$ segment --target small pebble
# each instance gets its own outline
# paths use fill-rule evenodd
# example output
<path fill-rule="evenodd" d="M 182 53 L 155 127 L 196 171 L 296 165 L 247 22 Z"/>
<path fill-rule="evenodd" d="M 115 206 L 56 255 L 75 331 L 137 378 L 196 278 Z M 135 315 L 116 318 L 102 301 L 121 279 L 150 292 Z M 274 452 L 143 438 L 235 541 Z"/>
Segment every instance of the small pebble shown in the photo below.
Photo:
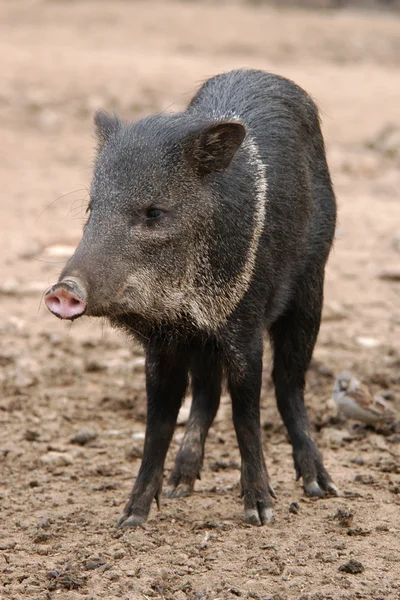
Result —
<path fill-rule="evenodd" d="M 99 558 L 95 558 L 89 559 L 84 562 L 84 566 L 85 570 L 94 570 L 99 568 L 100 567 L 107 565 L 106 561 L 102 558 L 98 557 Z"/>
<path fill-rule="evenodd" d="M 40 434 L 38 431 L 28 430 L 27 430 L 24 435 L 25 440 L 30 441 L 36 441 L 40 438 Z"/>
<path fill-rule="evenodd" d="M 378 347 L 381 345 L 380 341 L 374 338 L 370 337 L 359 336 L 356 339 L 357 344 L 362 347 L 369 349 L 373 349 Z"/>
<path fill-rule="evenodd" d="M 51 451 L 44 455 L 40 458 L 40 462 L 45 465 L 58 466 L 64 466 L 72 464 L 73 460 L 71 455 L 64 453 Z"/>
<path fill-rule="evenodd" d="M 97 435 L 95 431 L 90 428 L 86 428 L 88 429 L 83 429 L 79 431 L 70 439 L 70 443 L 74 444 L 78 444 L 82 446 L 86 445 L 86 444 L 95 439 L 96 439 Z"/>
<path fill-rule="evenodd" d="M 354 513 L 351 510 L 349 511 L 338 509 L 336 513 L 334 514 L 333 518 L 338 521 L 339 521 L 340 525 L 344 527 L 348 527 L 350 526 L 352 522 L 354 517 Z"/>
<path fill-rule="evenodd" d="M 362 573 L 365 569 L 365 568 L 362 563 L 356 560 L 352 559 L 346 563 L 340 566 L 338 570 L 346 573 L 355 574 Z"/>
<path fill-rule="evenodd" d="M 93 373 L 105 371 L 107 369 L 107 365 L 104 363 L 97 360 L 88 360 L 85 365 L 85 371 L 88 372 L 93 372 Z"/>
<path fill-rule="evenodd" d="M 300 507 L 298 503 L 296 502 L 291 502 L 290 506 L 289 507 L 289 512 L 293 514 L 298 514 L 300 509 Z"/>
<path fill-rule="evenodd" d="M 138 446 L 134 445 L 126 454 L 126 459 L 131 460 L 139 459 L 143 457 L 143 449 Z"/>
<path fill-rule="evenodd" d="M 54 569 L 52 570 L 50 570 L 47 574 L 47 578 L 50 579 L 56 579 L 58 577 L 59 573 Z"/>
<path fill-rule="evenodd" d="M 380 272 L 378 276 L 381 280 L 388 281 L 400 282 L 400 269 L 398 268 L 391 268 L 393 269 L 388 269 Z"/>
<path fill-rule="evenodd" d="M 40 544 L 45 542 L 49 540 L 49 536 L 48 534 L 43 532 L 40 532 L 36 534 L 33 540 L 34 543 L 36 544 Z"/>
<path fill-rule="evenodd" d="M 354 482 L 359 483 L 361 483 L 365 485 L 371 485 L 375 483 L 376 479 L 370 474 L 359 474 L 354 477 Z"/>
<path fill-rule="evenodd" d="M 75 250 L 75 246 L 58 244 L 57 245 L 47 246 L 43 251 L 41 258 L 52 259 L 50 258 L 59 259 L 64 259 L 66 260 L 71 257 Z"/>
<path fill-rule="evenodd" d="M 51 520 L 47 518 L 44 518 L 40 520 L 37 526 L 39 528 L 44 529 L 48 529 L 51 525 Z"/>

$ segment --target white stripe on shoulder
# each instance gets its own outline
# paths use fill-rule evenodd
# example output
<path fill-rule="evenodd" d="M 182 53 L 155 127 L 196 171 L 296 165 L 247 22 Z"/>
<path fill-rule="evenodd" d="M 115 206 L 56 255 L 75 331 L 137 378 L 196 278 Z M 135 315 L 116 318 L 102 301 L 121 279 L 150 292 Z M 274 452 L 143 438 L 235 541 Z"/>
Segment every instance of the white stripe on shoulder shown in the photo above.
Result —
<path fill-rule="evenodd" d="M 256 189 L 255 208 L 253 220 L 253 224 L 254 228 L 243 270 L 240 275 L 241 285 L 245 287 L 244 293 L 248 289 L 254 270 L 259 242 L 261 237 L 265 222 L 267 195 L 268 188 L 266 170 L 266 164 L 262 161 L 257 144 L 251 135 L 247 133 L 243 146 L 249 154 L 250 162 L 254 169 L 255 173 L 255 185 Z"/>
<path fill-rule="evenodd" d="M 242 146 L 248 156 L 249 169 L 253 178 L 255 189 L 254 207 L 252 231 L 246 256 L 240 272 L 232 280 L 215 285 L 214 275 L 210 270 L 206 275 L 205 289 L 198 289 L 190 304 L 190 312 L 198 325 L 209 330 L 214 330 L 224 323 L 237 307 L 249 288 L 254 273 L 260 239 L 263 231 L 265 220 L 268 187 L 267 182 L 267 166 L 262 160 L 257 143 L 248 132 Z M 219 119 L 240 121 L 239 117 L 231 113 L 217 116 Z M 202 251 L 206 254 L 206 249 Z"/>

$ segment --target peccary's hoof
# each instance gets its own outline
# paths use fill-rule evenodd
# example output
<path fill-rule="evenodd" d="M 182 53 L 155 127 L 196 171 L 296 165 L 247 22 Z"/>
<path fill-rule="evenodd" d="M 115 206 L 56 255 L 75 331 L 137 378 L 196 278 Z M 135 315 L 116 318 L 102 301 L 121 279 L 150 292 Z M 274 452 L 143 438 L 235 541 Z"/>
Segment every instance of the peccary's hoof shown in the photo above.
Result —
<path fill-rule="evenodd" d="M 306 494 L 313 497 L 318 497 L 323 498 L 327 495 L 336 496 L 340 496 L 340 493 L 337 487 L 331 482 L 327 482 L 322 488 L 315 479 L 309 483 L 305 483 L 303 487 Z"/>
<path fill-rule="evenodd" d="M 127 528 L 133 528 L 141 526 L 143 522 L 145 522 L 147 518 L 146 516 L 135 514 L 133 514 L 128 516 L 126 515 L 121 516 L 118 520 L 115 525 L 116 527 Z"/>
<path fill-rule="evenodd" d="M 340 494 L 332 479 L 323 464 L 322 459 L 313 441 L 311 441 L 307 446 L 300 449 L 294 447 L 294 458 L 296 474 L 296 480 L 302 478 L 304 491 L 308 496 L 323 498 L 327 495 L 339 496 Z"/>
<path fill-rule="evenodd" d="M 193 489 L 191 485 L 182 483 L 180 483 L 176 486 L 171 485 L 167 487 L 164 493 L 165 497 L 170 499 L 175 498 L 180 498 L 187 497 L 191 495 Z"/>
<path fill-rule="evenodd" d="M 274 512 L 272 508 L 263 506 L 259 501 L 257 504 L 257 508 L 253 508 L 245 510 L 245 519 L 246 523 L 256 526 L 260 526 L 268 524 L 273 524 L 275 520 L 274 516 Z"/>

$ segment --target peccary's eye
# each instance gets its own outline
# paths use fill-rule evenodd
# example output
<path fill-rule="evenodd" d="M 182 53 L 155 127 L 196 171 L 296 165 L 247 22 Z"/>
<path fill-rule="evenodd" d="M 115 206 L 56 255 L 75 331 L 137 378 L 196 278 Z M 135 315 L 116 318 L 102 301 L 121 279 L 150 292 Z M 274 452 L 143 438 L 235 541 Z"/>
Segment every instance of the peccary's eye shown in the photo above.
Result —
<path fill-rule="evenodd" d="M 152 207 L 151 207 L 146 210 L 146 220 L 152 221 L 158 219 L 163 216 L 164 212 L 163 210 L 158 208 Z"/>

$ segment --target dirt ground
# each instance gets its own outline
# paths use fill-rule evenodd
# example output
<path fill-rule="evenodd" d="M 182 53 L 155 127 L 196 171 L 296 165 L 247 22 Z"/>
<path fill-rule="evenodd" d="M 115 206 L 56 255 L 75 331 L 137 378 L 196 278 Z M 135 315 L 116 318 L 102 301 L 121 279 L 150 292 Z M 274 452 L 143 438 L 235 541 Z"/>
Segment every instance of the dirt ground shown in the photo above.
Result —
<path fill-rule="evenodd" d="M 3 1 L 0 8 L 0 127 L 1 131 L 0 344 L 0 597 L 5 599 L 158 598 L 182 600 L 253 598 L 257 600 L 400 599 L 400 427 L 368 428 L 338 418 L 330 398 L 334 376 L 344 368 L 352 371 L 400 409 L 400 283 L 395 279 L 400 267 L 400 19 L 390 13 L 282 11 L 266 7 L 237 4 L 77 1 Z M 271 360 L 266 346 L 262 415 L 264 447 L 271 479 L 278 496 L 275 525 L 257 529 L 244 524 L 239 489 L 239 455 L 230 418 L 229 400 L 225 397 L 207 443 L 203 473 L 192 498 L 163 501 L 159 513 L 155 506 L 145 527 L 125 532 L 114 528 L 139 467 L 145 420 L 143 361 L 139 347 L 94 319 L 65 326 L 41 306 L 41 294 L 55 278 L 80 237 L 93 157 L 92 114 L 97 107 L 116 109 L 124 118 L 183 107 L 202 80 L 218 72 L 241 66 L 264 68 L 292 78 L 310 92 L 321 107 L 329 160 L 340 210 L 336 240 L 327 271 L 324 318 L 308 381 L 306 399 L 315 437 L 342 496 L 315 501 L 305 497 L 294 477 L 290 447 L 275 406 L 269 373 Z M 167 476 L 184 429 L 179 424 L 166 465 Z M 352 559 L 361 562 L 365 570 L 354 574 L 339 569 Z M 84 445 L 70 442 L 74 435 L 89 428 L 89 434 Z M 392 279 L 379 277 L 383 270 L 392 272 Z M 292 502 L 298 502 L 297 514 L 288 510 Z"/>

